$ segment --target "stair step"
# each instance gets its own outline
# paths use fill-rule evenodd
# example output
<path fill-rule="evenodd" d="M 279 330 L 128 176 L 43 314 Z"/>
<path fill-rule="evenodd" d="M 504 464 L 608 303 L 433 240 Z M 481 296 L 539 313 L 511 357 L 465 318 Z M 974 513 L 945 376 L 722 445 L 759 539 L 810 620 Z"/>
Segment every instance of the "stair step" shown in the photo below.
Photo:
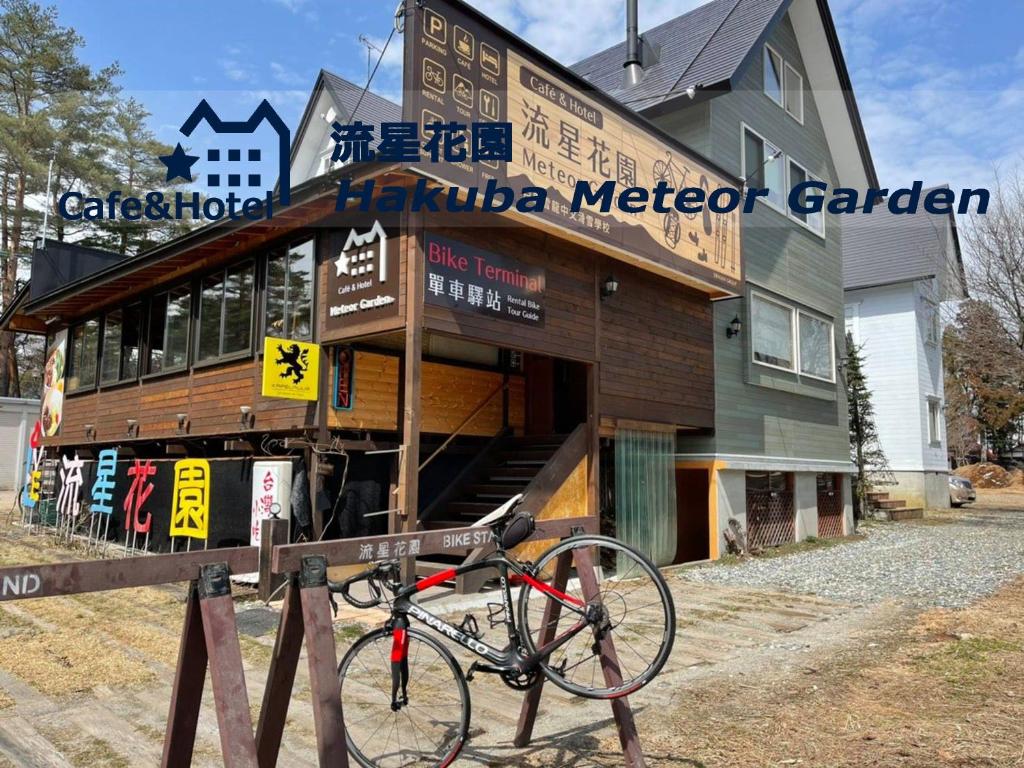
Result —
<path fill-rule="evenodd" d="M 489 471 L 487 479 L 490 482 L 505 482 L 506 479 L 512 479 L 516 480 L 521 479 L 528 481 L 534 478 L 538 470 L 534 467 L 517 465 L 515 466 L 509 466 L 495 467 Z"/>
<path fill-rule="evenodd" d="M 499 457 L 506 461 L 537 461 L 545 463 L 554 455 L 555 449 L 544 449 L 526 448 L 524 449 L 516 449 L 500 452 Z"/>
<path fill-rule="evenodd" d="M 494 510 L 498 505 L 488 501 L 459 501 L 448 504 L 445 510 L 445 516 L 450 519 L 457 519 L 461 517 L 469 518 L 471 521 L 482 517 Z"/>
<path fill-rule="evenodd" d="M 498 483 L 486 483 L 471 485 L 466 488 L 467 493 L 478 496 L 490 496 L 503 497 L 507 499 L 523 491 L 527 484 L 527 479 L 523 477 L 523 483 L 517 483 L 506 482 Z"/>
<path fill-rule="evenodd" d="M 876 507 L 882 509 L 900 509 L 906 507 L 906 500 L 884 499 L 886 500 L 876 500 L 872 502 Z"/>
<path fill-rule="evenodd" d="M 567 438 L 567 435 L 529 435 L 527 436 L 520 436 L 512 438 L 508 441 L 510 445 L 525 446 L 552 446 L 557 447 L 563 444 Z"/>
<path fill-rule="evenodd" d="M 924 508 L 915 508 L 886 509 L 880 511 L 891 521 L 898 521 L 924 519 Z"/>

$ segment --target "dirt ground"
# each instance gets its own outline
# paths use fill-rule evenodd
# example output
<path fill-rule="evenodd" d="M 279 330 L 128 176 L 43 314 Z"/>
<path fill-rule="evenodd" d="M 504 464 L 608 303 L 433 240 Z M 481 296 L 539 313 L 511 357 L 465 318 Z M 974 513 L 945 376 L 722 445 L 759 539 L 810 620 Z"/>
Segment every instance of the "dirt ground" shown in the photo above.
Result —
<path fill-rule="evenodd" d="M 963 610 L 917 610 L 892 602 L 857 607 L 804 595 L 694 583 L 670 577 L 679 619 L 676 646 L 666 671 L 632 701 L 649 766 L 1024 766 L 1024 577 Z M 185 592 L 178 586 L 3 604 L 0 608 L 0 767 L 147 766 L 158 764 Z M 546 688 L 533 746 L 523 751 L 509 745 L 522 696 L 487 678 L 472 683 L 474 717 L 470 743 L 456 765 L 616 766 L 623 765 L 607 703 L 582 701 Z M 259 702 L 273 638 L 274 613 L 251 599 L 238 599 L 242 648 L 254 711 Z M 301 664 L 280 765 L 315 766 L 308 679 Z M 0 513 L 0 566 L 69 557 L 44 536 L 29 536 L 6 521 L 6 505 Z M 207 695 L 201 720 L 195 765 L 220 765 L 215 719 Z M 977 508 L 1024 510 L 1024 491 L 980 491 Z M 340 649 L 361 629 L 346 612 L 335 628 Z M 937 524 L 957 511 L 930 514 Z"/>

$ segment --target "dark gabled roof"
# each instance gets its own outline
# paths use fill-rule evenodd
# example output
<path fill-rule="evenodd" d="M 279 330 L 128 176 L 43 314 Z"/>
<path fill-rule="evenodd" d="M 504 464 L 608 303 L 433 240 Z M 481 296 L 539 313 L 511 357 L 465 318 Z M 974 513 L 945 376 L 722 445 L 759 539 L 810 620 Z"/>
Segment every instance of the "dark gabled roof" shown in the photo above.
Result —
<path fill-rule="evenodd" d="M 842 247 L 845 291 L 923 279 L 938 276 L 953 282 L 945 285 L 948 298 L 967 295 L 964 269 L 954 213 L 947 217 L 930 214 L 921 208 L 914 214 L 894 214 L 883 206 L 874 208 L 871 213 L 860 212 L 842 216 Z M 923 199 L 929 190 L 923 190 Z M 952 247 L 952 260 L 948 257 Z"/>
<path fill-rule="evenodd" d="M 29 296 L 31 286 L 30 281 L 26 281 L 26 283 L 19 288 L 9 305 L 5 307 L 0 315 L 0 330 L 7 330 L 12 319 L 22 305 L 25 303 Z"/>
<path fill-rule="evenodd" d="M 570 68 L 594 85 L 615 96 L 638 112 L 685 94 L 687 87 L 712 87 L 732 80 L 757 42 L 765 36 L 771 23 L 788 4 L 787 0 L 713 0 L 708 3 L 643 33 L 644 43 L 658 52 L 658 62 L 646 67 L 641 83 L 623 91 L 623 64 L 626 54 L 625 41 L 581 61 Z"/>
<path fill-rule="evenodd" d="M 644 44 L 658 53 L 657 61 L 645 67 L 643 80 L 626 89 L 624 79 L 625 41 L 584 59 L 571 67 L 574 72 L 634 110 L 652 117 L 669 109 L 669 105 L 686 96 L 687 88 L 694 87 L 701 98 L 712 97 L 731 90 L 753 60 L 772 27 L 789 9 L 793 0 L 714 0 L 643 33 Z M 852 125 L 857 148 L 870 187 L 879 185 L 849 76 L 827 0 L 815 0 Z"/>
<path fill-rule="evenodd" d="M 326 70 L 321 70 L 324 86 L 334 99 L 336 105 L 341 111 L 338 122 L 351 122 L 355 119 L 375 125 L 385 122 L 399 122 L 402 118 L 402 110 L 401 106 L 369 90 L 363 95 L 364 88 Z M 358 113 L 355 112 L 358 104 Z"/>

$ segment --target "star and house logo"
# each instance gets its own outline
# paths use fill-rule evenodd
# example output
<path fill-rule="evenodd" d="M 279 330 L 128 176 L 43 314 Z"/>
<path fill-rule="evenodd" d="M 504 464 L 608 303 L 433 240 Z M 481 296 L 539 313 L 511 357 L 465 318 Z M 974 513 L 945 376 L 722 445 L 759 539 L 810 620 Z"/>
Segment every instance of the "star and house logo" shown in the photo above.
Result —
<path fill-rule="evenodd" d="M 204 155 L 191 155 L 179 141 L 172 152 L 157 157 L 166 168 L 166 182 L 200 183 L 209 191 L 204 197 L 198 191 L 169 193 L 161 191 L 149 191 L 140 196 L 125 196 L 121 190 L 113 190 L 105 197 L 87 196 L 77 191 L 68 191 L 59 198 L 59 212 L 65 219 L 90 221 L 123 219 L 129 221 L 179 219 L 214 221 L 226 218 L 256 220 L 273 218 L 274 206 L 287 207 L 290 203 L 290 170 L 289 166 L 290 130 L 267 100 L 263 100 L 245 121 L 224 121 L 204 98 L 199 103 L 181 126 L 180 134 L 190 138 L 202 122 L 218 137 L 225 137 L 224 145 L 206 148 Z M 263 124 L 270 126 L 275 140 L 277 196 L 275 201 L 275 179 L 265 171 L 266 160 L 263 149 L 243 146 L 245 137 L 254 135 Z M 200 162 L 198 173 L 195 167 Z"/>

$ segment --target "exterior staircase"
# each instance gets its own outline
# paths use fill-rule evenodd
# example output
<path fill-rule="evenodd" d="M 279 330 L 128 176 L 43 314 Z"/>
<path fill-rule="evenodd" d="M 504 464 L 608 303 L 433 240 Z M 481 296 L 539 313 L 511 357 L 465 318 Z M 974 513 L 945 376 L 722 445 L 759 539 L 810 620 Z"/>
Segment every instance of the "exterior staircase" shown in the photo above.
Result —
<path fill-rule="evenodd" d="M 428 508 L 422 527 L 428 530 L 462 527 L 471 525 L 517 494 L 522 493 L 552 457 L 565 440 L 565 435 L 506 437 L 469 474 L 450 499 L 443 499 L 432 509 Z"/>
<path fill-rule="evenodd" d="M 876 516 L 895 521 L 914 519 L 920 519 L 924 517 L 924 509 L 919 507 L 907 507 L 905 500 L 891 499 L 889 492 L 868 492 L 867 497 L 867 504 Z"/>

